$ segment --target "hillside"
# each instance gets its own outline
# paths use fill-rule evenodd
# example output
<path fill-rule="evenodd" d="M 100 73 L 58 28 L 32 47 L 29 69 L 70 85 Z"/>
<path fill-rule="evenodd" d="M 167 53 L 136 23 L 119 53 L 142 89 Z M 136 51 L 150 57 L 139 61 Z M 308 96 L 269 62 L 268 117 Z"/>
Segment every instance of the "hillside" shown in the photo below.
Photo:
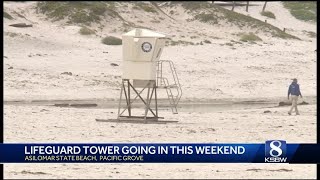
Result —
<path fill-rule="evenodd" d="M 142 3 L 132 2 L 4 2 L 4 28 L 5 100 L 64 99 L 117 99 L 121 77 L 121 46 L 111 46 L 100 43 L 105 36 L 112 36 L 120 38 L 122 34 L 136 27 L 146 28 L 162 32 L 169 35 L 171 40 L 163 53 L 162 59 L 170 59 L 175 62 L 184 90 L 183 100 L 193 99 L 200 100 L 227 98 L 258 98 L 281 97 L 286 95 L 286 88 L 292 77 L 299 77 L 305 95 L 314 96 L 316 92 L 316 32 L 316 23 L 297 19 L 290 12 L 281 2 L 269 2 L 266 10 L 274 12 L 275 19 L 265 17 L 260 14 L 263 3 L 257 2 L 246 12 L 244 7 L 236 7 L 233 13 L 229 7 L 224 7 L 206 2 L 148 2 Z M 33 24 L 28 28 L 17 28 L 8 25 L 15 23 L 22 23 Z M 112 63 L 120 66 L 113 66 Z"/>
<path fill-rule="evenodd" d="M 191 42 L 191 38 L 187 34 L 196 34 L 201 38 L 206 38 L 209 40 L 216 38 L 222 38 L 226 36 L 210 36 L 211 32 L 203 31 L 204 29 L 195 28 L 201 24 L 206 30 L 210 28 L 213 32 L 220 27 L 224 27 L 229 26 L 234 33 L 231 33 L 231 36 L 236 39 L 236 33 L 249 30 L 259 34 L 272 36 L 282 38 L 298 39 L 296 37 L 284 32 L 278 28 L 262 21 L 243 14 L 227 10 L 217 5 L 205 2 L 173 2 L 163 3 L 151 2 L 153 3 L 143 2 L 139 3 L 135 2 L 55 2 L 46 1 L 48 2 L 39 2 L 30 6 L 39 19 L 51 22 L 58 25 L 63 26 L 69 25 L 86 26 L 95 31 L 97 35 L 113 34 L 119 36 L 130 29 L 137 27 L 145 28 L 165 32 L 169 34 L 180 32 L 180 37 L 174 37 L 171 39 Z M 24 14 L 26 12 L 17 12 L 8 10 L 8 14 L 16 20 L 28 20 Z M 182 24 L 185 28 L 181 29 Z"/>

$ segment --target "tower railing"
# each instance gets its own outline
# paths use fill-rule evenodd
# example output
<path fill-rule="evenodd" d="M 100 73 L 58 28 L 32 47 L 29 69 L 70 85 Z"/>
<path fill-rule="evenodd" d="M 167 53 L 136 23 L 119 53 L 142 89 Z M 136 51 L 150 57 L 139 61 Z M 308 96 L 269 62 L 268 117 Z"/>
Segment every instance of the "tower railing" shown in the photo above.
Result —
<path fill-rule="evenodd" d="M 171 60 L 159 60 L 157 66 L 157 83 L 156 81 L 157 88 L 161 88 L 165 89 L 167 94 L 171 109 L 174 114 L 177 114 L 177 107 L 180 100 L 182 96 L 182 90 L 180 82 L 174 64 Z M 164 63 L 168 63 L 170 68 L 170 73 L 172 77 L 173 82 L 170 82 L 167 77 L 164 76 L 163 69 L 163 65 Z"/>

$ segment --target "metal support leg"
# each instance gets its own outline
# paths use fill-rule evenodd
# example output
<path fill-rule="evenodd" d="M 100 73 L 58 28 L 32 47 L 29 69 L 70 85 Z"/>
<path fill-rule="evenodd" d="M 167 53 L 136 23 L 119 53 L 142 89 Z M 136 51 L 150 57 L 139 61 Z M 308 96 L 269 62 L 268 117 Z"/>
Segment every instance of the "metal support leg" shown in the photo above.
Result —
<path fill-rule="evenodd" d="M 146 89 L 147 85 L 139 92 L 137 92 L 133 86 L 132 86 L 130 82 L 129 81 L 129 86 L 131 86 L 131 87 L 136 94 L 136 97 L 131 101 L 130 99 L 130 107 L 133 103 L 138 97 L 145 103 L 145 102 L 140 95 L 141 93 L 142 95 L 142 92 Z M 129 106 L 125 107 L 123 111 L 120 113 L 120 118 L 121 116 L 125 111 L 125 109 L 126 111 L 128 107 Z"/>
<path fill-rule="evenodd" d="M 148 106 L 150 110 L 151 108 L 151 104 L 155 89 L 156 89 L 155 86 L 156 88 L 156 83 L 154 80 L 153 84 L 151 94 L 149 98 Z M 157 117 L 157 115 L 153 113 L 154 117 L 158 118 Z"/>
<path fill-rule="evenodd" d="M 156 93 L 157 85 L 155 80 L 152 81 L 150 80 L 141 91 L 138 92 L 132 84 L 131 84 L 129 79 L 123 79 L 121 85 L 120 97 L 118 109 L 118 116 L 117 120 L 121 120 L 123 119 L 119 119 L 124 117 L 131 118 L 141 118 L 146 122 L 144 123 L 148 123 L 147 120 L 150 119 L 157 121 L 159 117 L 158 116 L 157 91 Z M 131 111 L 132 104 L 137 98 L 140 99 L 144 103 L 145 107 L 145 111 L 143 116 L 132 116 Z M 146 99 L 142 97 L 142 92 L 146 89 L 144 88 L 148 88 L 148 90 Z M 126 99 L 126 107 L 124 108 L 122 104 L 123 95 L 123 93 Z M 154 97 L 156 114 L 154 111 L 153 106 L 151 107 L 152 102 Z M 131 95 L 131 90 L 133 90 L 136 94 L 136 95 L 132 100 Z M 122 115 L 127 109 L 129 114 L 130 115 L 122 116 Z M 153 116 L 148 117 L 149 110 L 153 115 Z"/>
<path fill-rule="evenodd" d="M 126 100 L 127 108 L 129 105 L 128 99 L 126 91 L 125 83 L 122 84 L 124 93 Z M 127 82 L 130 80 L 126 80 Z"/>
<path fill-rule="evenodd" d="M 130 84 L 130 86 L 131 86 L 133 91 L 137 94 L 141 101 L 146 105 L 147 104 L 145 100 L 139 95 L 142 93 L 138 93 L 136 89 Z M 156 114 L 152 111 L 153 110 L 149 108 L 149 109 L 151 112 L 151 113 L 155 115 Z M 147 86 L 150 84 L 145 85 Z M 149 87 L 149 89 L 150 89 L 150 88 Z M 149 93 L 148 92 L 148 94 L 149 94 Z"/>
<path fill-rule="evenodd" d="M 146 107 L 145 106 L 145 111 L 144 120 L 146 121 L 147 114 L 149 110 L 149 100 L 150 102 L 149 97 L 150 91 L 150 87 L 148 87 L 147 97 L 145 105 Z"/>
<path fill-rule="evenodd" d="M 157 89 L 155 84 L 154 88 L 155 94 L 155 104 L 156 116 L 158 119 L 158 112 L 157 99 Z"/>
<path fill-rule="evenodd" d="M 120 115 L 121 103 L 122 98 L 123 88 L 124 80 L 122 80 L 121 90 L 120 94 L 120 98 L 118 108 L 118 120 L 120 120 L 119 117 L 120 119 Z"/>
<path fill-rule="evenodd" d="M 131 117 L 131 103 L 130 100 L 131 102 L 130 95 L 130 88 L 129 83 L 130 83 L 128 79 L 127 83 L 128 81 L 128 109 L 129 117 Z"/>

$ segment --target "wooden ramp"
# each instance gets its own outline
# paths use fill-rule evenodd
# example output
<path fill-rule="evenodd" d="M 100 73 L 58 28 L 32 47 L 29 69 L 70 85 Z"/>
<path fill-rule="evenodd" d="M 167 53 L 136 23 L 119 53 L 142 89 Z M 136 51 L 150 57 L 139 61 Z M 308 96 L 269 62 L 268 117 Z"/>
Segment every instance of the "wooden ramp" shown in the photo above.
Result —
<path fill-rule="evenodd" d="M 179 121 L 169 121 L 161 120 L 161 121 L 154 119 L 147 119 L 146 121 L 142 119 L 131 119 L 125 118 L 127 119 L 96 119 L 97 122 L 103 122 L 120 123 L 128 123 L 145 124 L 163 124 L 172 123 L 176 123 Z"/>

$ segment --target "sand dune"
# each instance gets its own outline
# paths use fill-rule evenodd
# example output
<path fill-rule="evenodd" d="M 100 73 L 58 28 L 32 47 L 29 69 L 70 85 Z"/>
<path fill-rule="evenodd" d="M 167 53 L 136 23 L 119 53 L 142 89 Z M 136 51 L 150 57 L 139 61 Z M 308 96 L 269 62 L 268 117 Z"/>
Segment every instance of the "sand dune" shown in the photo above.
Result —
<path fill-rule="evenodd" d="M 108 46 L 100 43 L 100 37 L 91 37 L 81 36 L 78 32 L 81 27 L 55 24 L 32 12 L 33 3 L 6 3 L 4 8 L 13 9 L 21 13 L 22 8 L 27 8 L 23 12 L 29 21 L 36 22 L 32 28 L 18 28 L 7 26 L 15 21 L 4 19 L 4 38 L 5 90 L 5 100 L 56 99 L 100 99 L 108 98 L 115 99 L 118 95 L 118 86 L 121 80 L 121 46 Z M 170 59 L 175 63 L 184 91 L 183 99 L 198 98 L 209 98 L 213 99 L 246 97 L 251 98 L 270 96 L 285 96 L 286 90 L 291 78 L 296 77 L 300 80 L 303 93 L 311 96 L 316 94 L 316 52 L 316 39 L 305 38 L 301 41 L 295 40 L 283 40 L 275 38 L 265 37 L 262 42 L 255 44 L 241 43 L 233 43 L 229 45 L 232 32 L 226 27 L 213 28 L 203 23 L 203 31 L 208 33 L 213 29 L 212 35 L 224 36 L 224 39 L 211 40 L 213 44 L 207 44 L 200 46 L 170 46 L 164 49 L 162 59 Z M 279 3 L 272 2 L 267 7 L 271 9 L 275 9 L 277 13 L 283 10 L 285 15 L 277 14 L 280 18 L 272 22 L 276 25 L 281 24 L 289 19 L 292 27 L 298 27 L 294 32 L 301 32 L 302 23 L 306 30 L 316 30 L 316 25 L 295 20 L 288 13 Z M 195 29 L 194 35 L 201 34 L 195 27 L 200 27 L 199 22 L 189 22 L 181 21 L 175 25 L 182 24 L 189 28 Z M 177 37 L 184 36 L 186 32 L 168 32 L 164 32 Z M 256 9 L 252 8 L 249 12 L 252 16 L 260 18 Z M 166 22 L 155 25 L 155 28 L 165 29 L 157 26 L 173 23 Z M 72 72 L 71 76 L 60 74 L 64 72 Z M 114 63 L 120 65 L 115 67 L 109 64 Z M 13 38 L 9 35 L 13 33 L 17 33 Z M 204 40 L 198 38 L 193 41 Z"/>

